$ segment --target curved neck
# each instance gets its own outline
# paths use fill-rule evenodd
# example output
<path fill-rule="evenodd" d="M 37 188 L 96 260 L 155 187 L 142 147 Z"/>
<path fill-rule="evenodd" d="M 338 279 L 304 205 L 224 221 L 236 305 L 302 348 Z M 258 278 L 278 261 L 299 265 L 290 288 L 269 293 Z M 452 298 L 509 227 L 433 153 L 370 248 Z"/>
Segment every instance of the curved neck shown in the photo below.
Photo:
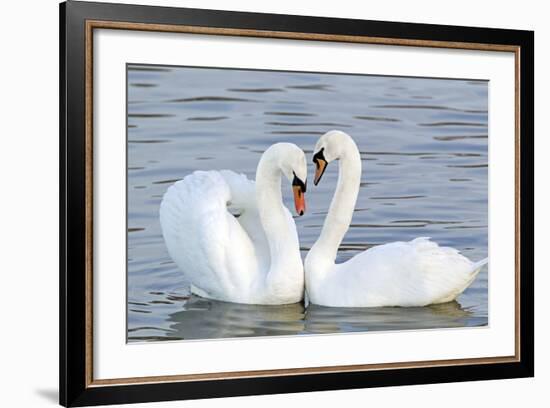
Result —
<path fill-rule="evenodd" d="M 283 274 L 291 271 L 285 271 L 285 265 L 289 266 L 289 261 L 293 256 L 300 260 L 299 248 L 296 231 L 289 228 L 287 211 L 283 204 L 281 189 L 281 179 L 282 173 L 278 163 L 278 158 L 274 151 L 267 150 L 260 160 L 256 174 L 256 196 L 259 215 L 270 249 L 271 263 L 269 274 L 270 279 L 276 279 L 277 272 Z"/>
<path fill-rule="evenodd" d="M 338 249 L 351 222 L 359 190 L 361 177 L 361 160 L 359 152 L 354 142 L 351 139 L 342 144 L 342 152 L 339 156 L 339 173 L 337 185 L 332 201 L 319 238 L 313 246 L 308 257 L 312 261 L 319 261 L 328 267 L 334 264 Z"/>
<path fill-rule="evenodd" d="M 259 216 L 269 244 L 272 259 L 278 252 L 278 248 L 284 240 L 284 236 L 287 231 L 287 226 L 282 198 L 281 187 L 281 171 L 274 165 L 268 161 L 261 160 L 258 166 L 256 177 L 256 194 Z"/>

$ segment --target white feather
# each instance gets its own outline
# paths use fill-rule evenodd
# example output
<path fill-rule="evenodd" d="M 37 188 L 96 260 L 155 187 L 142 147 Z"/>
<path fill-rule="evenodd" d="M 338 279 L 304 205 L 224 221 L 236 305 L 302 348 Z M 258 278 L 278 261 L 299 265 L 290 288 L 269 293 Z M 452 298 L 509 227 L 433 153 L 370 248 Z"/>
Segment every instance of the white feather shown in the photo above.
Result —
<path fill-rule="evenodd" d="M 289 211 L 280 203 L 266 212 L 276 216 L 278 211 L 282 221 L 279 234 L 287 237 L 286 242 L 276 246 L 286 253 L 277 256 L 285 256 L 286 264 L 280 262 L 278 269 L 273 267 L 269 242 L 260 217 L 255 183 L 244 176 L 228 170 L 216 171 L 196 171 L 168 188 L 160 205 L 160 220 L 164 240 L 170 256 L 190 281 L 192 292 L 200 296 L 230 302 L 260 304 L 274 304 L 293 303 L 301 300 L 303 292 L 303 268 L 300 258 L 295 224 Z M 278 188 L 280 194 L 280 177 L 273 189 Z"/>
<path fill-rule="evenodd" d="M 358 150 L 351 137 L 340 131 L 331 131 L 320 138 L 315 151 L 324 148 L 324 155 L 332 160 L 340 159 L 340 171 L 338 185 L 320 237 L 307 255 L 305 265 L 307 292 L 312 303 L 327 306 L 353 307 L 412 306 L 422 306 L 447 302 L 454 300 L 472 283 L 481 269 L 488 262 L 487 258 L 475 264 L 451 247 L 441 247 L 426 237 L 417 238 L 409 242 L 397 242 L 376 246 L 361 253 L 341 265 L 334 263 L 338 247 L 349 226 L 356 201 L 361 175 L 361 162 Z"/>
<path fill-rule="evenodd" d="M 352 307 L 413 306 L 422 306 L 448 302 L 456 299 L 473 281 L 482 267 L 482 263 L 473 263 L 453 248 L 441 247 L 427 238 L 418 238 L 408 242 L 397 242 L 376 246 L 357 255 L 345 263 L 334 265 L 322 281 L 313 284 L 313 290 L 308 288 L 313 303 L 329 306 Z"/>

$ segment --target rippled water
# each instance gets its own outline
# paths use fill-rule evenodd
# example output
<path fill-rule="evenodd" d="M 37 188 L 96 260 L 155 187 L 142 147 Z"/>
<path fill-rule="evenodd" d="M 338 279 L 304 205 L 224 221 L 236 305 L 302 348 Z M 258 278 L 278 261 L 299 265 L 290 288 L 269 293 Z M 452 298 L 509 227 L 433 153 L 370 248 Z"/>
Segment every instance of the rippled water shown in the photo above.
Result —
<path fill-rule="evenodd" d="M 488 82 L 479 81 L 195 68 L 129 65 L 128 73 L 128 341 L 147 341 L 362 331 L 478 326 L 488 324 L 486 266 L 475 281 L 454 303 L 420 308 L 326 308 L 313 305 L 255 306 L 218 302 L 191 296 L 185 276 L 170 259 L 162 238 L 157 211 L 163 194 L 172 183 L 195 170 L 231 169 L 252 178 L 261 153 L 274 142 L 288 141 L 297 144 L 310 156 L 318 137 L 330 129 L 341 129 L 352 135 L 360 148 L 363 165 L 362 183 L 352 224 L 340 249 L 337 262 L 343 261 L 373 245 L 428 236 L 440 244 L 457 248 L 474 261 L 487 256 L 488 178 Z M 338 166 L 331 165 L 319 186 L 308 189 L 308 214 L 296 219 L 303 256 L 318 237 L 335 187 Z M 282 184 L 286 205 L 292 209 L 291 189 Z"/>

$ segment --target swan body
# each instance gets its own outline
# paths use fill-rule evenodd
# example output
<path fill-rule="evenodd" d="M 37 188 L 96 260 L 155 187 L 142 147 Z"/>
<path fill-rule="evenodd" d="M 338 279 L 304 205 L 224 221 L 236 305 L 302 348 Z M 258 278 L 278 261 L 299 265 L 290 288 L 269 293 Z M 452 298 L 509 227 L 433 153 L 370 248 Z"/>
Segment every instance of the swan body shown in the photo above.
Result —
<path fill-rule="evenodd" d="M 286 304 L 298 302 L 303 298 L 304 284 L 304 275 L 295 223 L 290 213 L 282 202 L 281 178 L 283 174 L 290 180 L 305 180 L 301 198 L 305 191 L 306 169 L 305 156 L 299 148 L 289 143 L 280 143 L 272 146 L 264 152 L 258 165 L 255 182 L 231 171 L 196 171 L 169 187 L 163 198 L 160 208 L 160 221 L 163 235 L 169 254 L 191 283 L 191 292 L 199 296 L 229 302 L 252 304 Z M 238 218 L 230 212 L 229 208 L 238 213 Z"/>
<path fill-rule="evenodd" d="M 317 166 L 315 185 L 319 181 L 328 163 L 333 160 L 339 160 L 339 176 L 336 190 L 320 236 L 306 256 L 305 264 L 306 290 L 311 303 L 325 306 L 344 307 L 422 306 L 448 302 L 456 299 L 473 281 L 483 266 L 488 262 L 487 258 L 477 263 L 472 262 L 453 248 L 443 247 L 423 237 L 407 242 L 395 242 L 373 247 L 340 264 L 335 264 L 337 250 L 350 224 L 358 193 L 361 175 L 361 161 L 358 149 L 351 137 L 343 132 L 331 131 L 321 137 L 315 148 L 314 162 Z"/>

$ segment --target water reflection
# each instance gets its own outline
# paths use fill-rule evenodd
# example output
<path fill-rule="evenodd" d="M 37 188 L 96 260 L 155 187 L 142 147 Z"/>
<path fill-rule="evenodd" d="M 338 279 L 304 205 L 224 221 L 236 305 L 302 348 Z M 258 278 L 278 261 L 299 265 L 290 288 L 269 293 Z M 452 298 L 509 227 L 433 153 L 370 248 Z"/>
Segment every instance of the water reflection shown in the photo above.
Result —
<path fill-rule="evenodd" d="M 454 301 L 445 304 L 422 307 L 399 308 L 395 307 L 373 308 L 330 308 L 313 305 L 308 306 L 305 319 L 305 332 L 318 334 L 325 333 L 391 330 L 397 327 L 401 330 L 462 327 L 474 324 L 469 318 L 473 315 L 466 309 L 462 308 L 458 302 Z"/>
<path fill-rule="evenodd" d="M 472 320 L 472 312 L 462 307 L 457 301 L 425 307 L 400 308 L 394 307 L 372 308 L 331 308 L 310 304 L 306 309 L 303 303 L 273 306 L 236 304 L 205 299 L 193 295 L 185 299 L 180 311 L 170 314 L 167 320 L 168 326 L 163 336 L 153 333 L 156 328 L 148 327 L 134 328 L 129 335 L 129 341 L 156 341 L 163 338 L 167 340 L 183 340 L 286 335 L 320 334 L 390 330 L 398 326 L 401 330 L 464 327 L 484 324 L 484 319 Z"/>
<path fill-rule="evenodd" d="M 264 336 L 273 335 L 290 335 L 304 332 L 304 317 L 305 311 L 302 303 L 276 306 L 256 305 L 247 305 L 215 301 L 192 296 L 184 306 L 182 311 L 170 315 L 169 321 L 174 335 L 182 339 L 221 338 L 230 337 Z"/>

